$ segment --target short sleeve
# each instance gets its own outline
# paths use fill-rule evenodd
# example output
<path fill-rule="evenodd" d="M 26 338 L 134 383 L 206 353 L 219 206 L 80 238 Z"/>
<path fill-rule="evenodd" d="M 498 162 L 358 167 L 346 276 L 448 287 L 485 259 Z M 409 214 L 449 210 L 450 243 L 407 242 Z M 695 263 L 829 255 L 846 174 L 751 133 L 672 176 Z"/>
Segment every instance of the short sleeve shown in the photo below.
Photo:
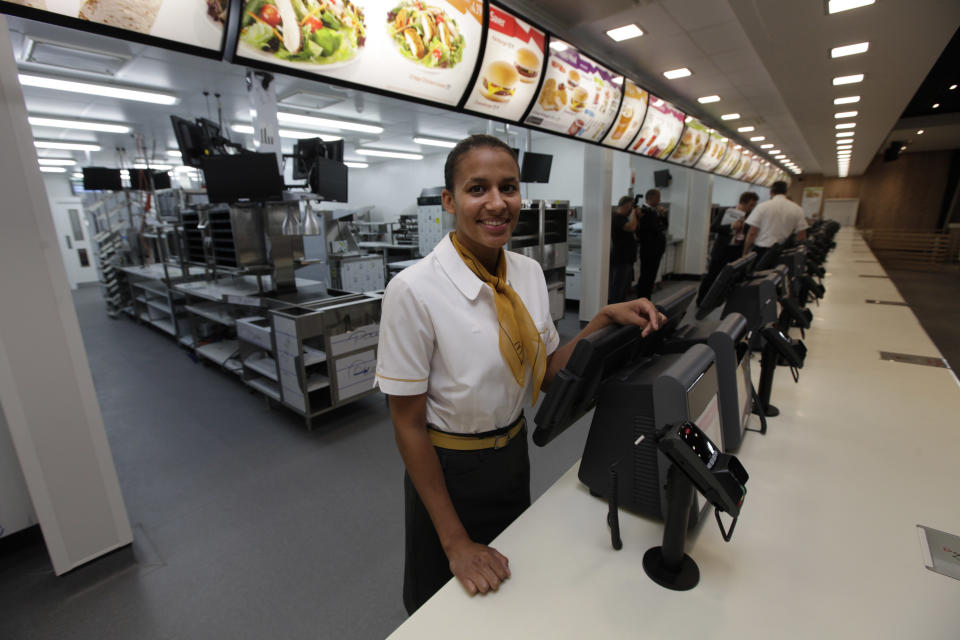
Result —
<path fill-rule="evenodd" d="M 377 384 L 385 394 L 405 396 L 422 394 L 427 391 L 431 360 L 435 342 L 435 337 L 431 317 L 405 280 L 398 277 L 390 282 L 383 298 L 376 373 Z"/>
<path fill-rule="evenodd" d="M 549 357 L 559 346 L 559 335 L 550 313 L 549 296 L 544 274 L 541 267 L 537 265 L 538 276 L 539 280 L 539 289 L 538 293 L 540 300 L 539 308 L 542 309 L 542 317 L 535 320 L 546 348 L 546 353 Z"/>
<path fill-rule="evenodd" d="M 745 220 L 745 224 L 750 226 L 757 227 L 761 225 L 760 219 L 761 211 L 754 210 Z"/>
<path fill-rule="evenodd" d="M 799 209 L 797 217 L 797 222 L 793 233 L 798 233 L 808 228 L 808 225 L 804 214 L 802 210 L 803 209 Z"/>

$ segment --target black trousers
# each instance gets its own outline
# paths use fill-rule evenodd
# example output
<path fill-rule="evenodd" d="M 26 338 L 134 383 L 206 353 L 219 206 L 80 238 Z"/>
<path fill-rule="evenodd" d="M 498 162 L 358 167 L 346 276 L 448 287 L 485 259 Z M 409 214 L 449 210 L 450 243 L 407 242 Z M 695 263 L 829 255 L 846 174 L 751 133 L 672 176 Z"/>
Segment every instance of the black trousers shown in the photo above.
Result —
<path fill-rule="evenodd" d="M 436 448 L 448 490 L 455 509 L 471 540 L 487 545 L 513 522 L 530 504 L 530 470 L 526 426 L 504 448 L 473 451 L 458 451 Z M 440 589 L 452 576 L 448 561 L 430 517 L 409 476 L 404 473 L 405 510 L 405 559 L 403 600 L 409 615 L 414 612 Z"/>
<path fill-rule="evenodd" d="M 665 237 L 648 242 L 642 243 L 639 249 L 640 271 L 639 277 L 635 287 L 638 298 L 644 297 L 649 299 L 652 295 L 656 277 L 660 262 L 665 251 Z"/>

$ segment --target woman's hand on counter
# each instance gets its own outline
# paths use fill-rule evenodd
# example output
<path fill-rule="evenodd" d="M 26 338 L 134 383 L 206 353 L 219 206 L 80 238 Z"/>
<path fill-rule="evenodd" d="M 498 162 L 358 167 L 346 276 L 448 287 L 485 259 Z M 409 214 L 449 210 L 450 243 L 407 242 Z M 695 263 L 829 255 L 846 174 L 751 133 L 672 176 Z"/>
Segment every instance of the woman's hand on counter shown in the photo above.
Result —
<path fill-rule="evenodd" d="M 642 335 L 646 336 L 653 331 L 659 330 L 667 318 L 657 310 L 651 301 L 645 298 L 640 298 L 616 304 L 607 305 L 603 310 L 611 323 L 622 325 L 637 325 L 643 327 Z"/>
<path fill-rule="evenodd" d="M 465 537 L 445 548 L 451 571 L 470 595 L 492 591 L 496 591 L 502 582 L 510 577 L 509 563 L 508 559 L 495 549 L 475 542 Z"/>

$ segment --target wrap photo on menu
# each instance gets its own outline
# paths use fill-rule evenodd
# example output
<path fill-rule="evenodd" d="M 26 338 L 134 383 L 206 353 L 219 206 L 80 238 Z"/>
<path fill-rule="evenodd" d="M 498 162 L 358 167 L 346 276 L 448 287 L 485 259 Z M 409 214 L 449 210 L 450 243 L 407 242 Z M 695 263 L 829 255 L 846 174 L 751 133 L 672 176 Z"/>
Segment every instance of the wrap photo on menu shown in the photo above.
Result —
<path fill-rule="evenodd" d="M 625 80 L 622 104 L 613 127 L 604 139 L 602 144 L 625 150 L 637 133 L 645 117 L 648 106 L 649 95 L 647 91 L 639 87 L 630 80 Z"/>
<path fill-rule="evenodd" d="M 720 164 L 727 149 L 726 140 L 717 132 L 711 129 L 708 145 L 706 150 L 695 165 L 695 168 L 707 171 L 714 171 Z"/>
<path fill-rule="evenodd" d="M 489 5 L 487 41 L 479 75 L 469 93 L 464 107 L 468 110 L 495 116 L 518 122 L 533 98 L 540 76 L 545 47 L 545 34 L 524 22 L 510 13 L 493 5 Z"/>
<path fill-rule="evenodd" d="M 249 0 L 242 18 L 236 53 L 237 58 L 287 67 L 306 74 L 343 80 L 361 86 L 455 106 L 464 94 L 478 57 L 482 34 L 483 2 L 468 0 Z"/>
<path fill-rule="evenodd" d="M 222 46 L 224 25 L 229 7 L 229 0 L 11 0 L 17 4 L 90 23 L 95 23 L 122 30 L 166 39 L 181 45 L 189 45 L 219 51 Z"/>
<path fill-rule="evenodd" d="M 690 166 L 696 162 L 704 152 L 709 140 L 709 129 L 695 118 L 687 116 L 686 121 L 686 126 L 677 145 L 668 159 L 681 165 Z"/>
<path fill-rule="evenodd" d="M 685 120 L 685 114 L 668 102 L 650 95 L 648 110 L 642 126 L 630 147 L 631 151 L 654 158 L 665 159 L 677 144 L 683 131 Z"/>
<path fill-rule="evenodd" d="M 735 169 L 731 173 L 729 177 L 738 180 L 743 179 L 750 167 L 752 159 L 750 152 L 743 150 L 741 154 L 739 161 Z"/>
<path fill-rule="evenodd" d="M 751 183 L 755 181 L 763 167 L 762 162 L 757 156 L 751 159 L 751 163 L 744 177 L 744 180 Z"/>
<path fill-rule="evenodd" d="M 722 161 L 714 170 L 715 174 L 723 176 L 729 176 L 738 165 L 741 153 L 736 147 L 735 143 L 731 140 L 727 140 L 725 144 L 725 152 Z"/>
<path fill-rule="evenodd" d="M 594 141 L 599 141 L 612 123 L 620 104 L 622 91 L 619 85 L 623 78 L 581 54 L 571 47 L 563 51 L 551 51 L 543 87 L 524 123 L 553 131 Z"/>

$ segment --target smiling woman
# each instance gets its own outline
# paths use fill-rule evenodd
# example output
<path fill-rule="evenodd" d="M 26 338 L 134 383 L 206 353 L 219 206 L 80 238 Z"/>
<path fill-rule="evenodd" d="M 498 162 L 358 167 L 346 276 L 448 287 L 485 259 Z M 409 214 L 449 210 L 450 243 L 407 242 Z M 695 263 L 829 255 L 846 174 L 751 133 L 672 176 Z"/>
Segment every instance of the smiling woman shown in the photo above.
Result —
<path fill-rule="evenodd" d="M 407 469 L 404 480 L 406 532 L 404 603 L 411 614 L 454 575 L 470 595 L 495 590 L 510 575 L 509 560 L 488 544 L 530 505 L 530 474 L 523 406 L 535 403 L 540 390 L 568 360 L 577 340 L 611 323 L 641 325 L 648 331 L 658 327 L 661 317 L 647 299 L 605 307 L 574 340 L 560 348 L 558 333 L 551 319 L 545 279 L 540 265 L 530 258 L 503 249 L 516 226 L 521 205 L 518 165 L 511 149 L 496 137 L 476 135 L 459 142 L 450 152 L 445 165 L 444 208 L 456 216 L 455 231 L 443 239 L 430 254 L 392 279 L 383 298 L 376 383 L 388 394 L 398 447 Z"/>

